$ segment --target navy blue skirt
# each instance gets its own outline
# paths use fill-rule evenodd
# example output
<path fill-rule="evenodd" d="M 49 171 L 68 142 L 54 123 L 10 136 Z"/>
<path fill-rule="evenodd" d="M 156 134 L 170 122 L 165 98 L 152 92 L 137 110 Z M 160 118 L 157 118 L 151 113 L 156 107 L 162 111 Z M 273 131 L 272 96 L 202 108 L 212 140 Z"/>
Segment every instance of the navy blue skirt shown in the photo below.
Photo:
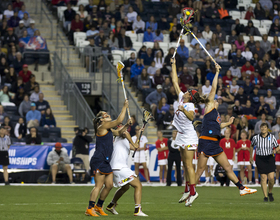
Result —
<path fill-rule="evenodd" d="M 94 177 L 96 173 L 99 173 L 103 175 L 108 175 L 112 173 L 113 172 L 109 162 L 107 161 L 99 160 L 95 158 L 92 157 L 90 162 L 91 172 L 91 173 Z"/>
<path fill-rule="evenodd" d="M 202 154 L 203 154 L 207 157 L 213 156 L 211 157 L 213 157 L 217 156 L 223 152 L 223 150 L 219 145 L 219 141 L 207 140 L 203 139 L 199 139 L 198 150 L 199 155 Z"/>

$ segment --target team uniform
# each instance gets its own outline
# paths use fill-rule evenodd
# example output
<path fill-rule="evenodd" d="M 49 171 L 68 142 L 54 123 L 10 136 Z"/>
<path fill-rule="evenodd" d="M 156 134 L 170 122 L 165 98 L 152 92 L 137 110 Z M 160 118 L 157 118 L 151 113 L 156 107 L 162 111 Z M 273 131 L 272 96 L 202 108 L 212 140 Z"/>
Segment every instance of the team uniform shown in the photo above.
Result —
<path fill-rule="evenodd" d="M 113 180 L 116 187 L 121 187 L 127 184 L 133 180 L 133 179 L 138 176 L 128 167 L 128 159 L 130 152 L 130 146 L 129 142 L 126 138 L 116 137 L 113 146 L 113 150 L 111 159 L 110 164 L 113 171 Z"/>
<path fill-rule="evenodd" d="M 279 152 L 275 154 L 275 165 L 278 165 L 276 166 L 280 165 L 280 152 Z M 280 140 L 277 140 L 278 144 L 280 144 Z"/>
<path fill-rule="evenodd" d="M 169 150 L 163 150 L 165 151 L 158 152 L 158 165 L 167 165 L 168 163 L 168 159 L 167 161 Z M 168 145 L 168 139 L 164 137 L 162 141 L 158 140 L 156 142 L 156 147 L 157 149 L 167 147 Z"/>
<path fill-rule="evenodd" d="M 221 120 L 220 116 L 218 112 L 214 107 L 211 111 L 204 115 L 202 122 L 202 130 L 200 138 L 199 137 L 198 152 L 199 154 L 203 154 L 207 157 L 213 156 L 211 157 L 213 157 L 217 156 L 223 152 L 223 149 L 219 146 L 220 132 L 220 128 Z"/>
<path fill-rule="evenodd" d="M 246 141 L 240 140 L 237 142 L 236 149 L 241 149 L 239 148 L 243 149 L 239 151 L 238 154 L 237 161 L 239 162 L 236 164 L 241 165 L 245 165 L 243 166 L 250 165 L 250 151 L 244 149 L 250 149 L 251 141 L 247 140 Z"/>
<path fill-rule="evenodd" d="M 145 163 L 146 161 L 145 150 L 140 150 L 142 151 L 136 151 L 134 158 L 134 163 Z M 142 135 L 139 143 L 140 143 L 139 149 L 140 148 L 144 148 L 145 144 L 148 143 L 148 138 L 147 140 L 146 136 Z M 135 143 L 137 139 L 137 137 L 135 136 L 133 136 L 132 139 L 133 142 Z"/>
<path fill-rule="evenodd" d="M 100 136 L 96 135 L 96 149 L 91 159 L 90 164 L 92 174 L 94 175 L 97 173 L 99 173 L 103 175 L 108 175 L 112 173 L 112 169 L 110 165 L 110 162 L 113 150 L 113 134 L 111 130 L 108 130 L 107 134 Z"/>
<path fill-rule="evenodd" d="M 233 166 L 234 165 L 234 161 L 232 160 L 234 155 L 234 149 L 236 148 L 236 144 L 234 140 L 231 138 L 228 139 L 224 138 L 220 140 L 220 147 L 222 148 L 226 155 L 230 164 L 231 165 Z"/>

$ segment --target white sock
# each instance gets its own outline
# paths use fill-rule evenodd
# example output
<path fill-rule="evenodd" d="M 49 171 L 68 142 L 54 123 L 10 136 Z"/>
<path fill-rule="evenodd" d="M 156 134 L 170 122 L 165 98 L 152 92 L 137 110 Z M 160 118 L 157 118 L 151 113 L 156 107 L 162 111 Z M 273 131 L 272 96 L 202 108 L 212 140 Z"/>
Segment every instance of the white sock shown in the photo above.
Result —
<path fill-rule="evenodd" d="M 210 177 L 206 177 L 206 182 L 209 182 L 210 181 Z"/>
<path fill-rule="evenodd" d="M 141 204 L 135 204 L 135 208 L 141 208 Z"/>
<path fill-rule="evenodd" d="M 279 179 L 276 179 L 275 184 L 279 185 L 277 184 L 279 184 Z"/>

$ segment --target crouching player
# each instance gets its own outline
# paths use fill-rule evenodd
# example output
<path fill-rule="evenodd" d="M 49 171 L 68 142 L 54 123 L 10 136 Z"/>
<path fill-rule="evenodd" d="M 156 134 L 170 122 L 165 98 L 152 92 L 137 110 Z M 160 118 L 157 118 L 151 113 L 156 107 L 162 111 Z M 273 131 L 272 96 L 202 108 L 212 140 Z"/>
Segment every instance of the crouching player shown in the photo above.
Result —
<path fill-rule="evenodd" d="M 118 213 L 115 208 L 117 204 L 117 202 L 121 197 L 129 188 L 131 185 L 135 190 L 134 195 L 135 203 L 135 207 L 134 216 L 149 216 L 142 212 L 141 207 L 142 185 L 136 174 L 128 167 L 128 159 L 130 150 L 134 150 L 138 148 L 137 144 L 133 143 L 131 136 L 128 132 L 124 132 L 122 136 L 116 137 L 114 142 L 113 149 L 112 158 L 110 164 L 112 168 L 113 172 L 113 178 L 114 184 L 118 187 L 120 187 L 116 192 L 112 200 L 108 206 L 107 206 L 106 210 L 113 214 L 117 215 Z M 123 125 L 121 127 L 117 129 L 122 129 Z"/>

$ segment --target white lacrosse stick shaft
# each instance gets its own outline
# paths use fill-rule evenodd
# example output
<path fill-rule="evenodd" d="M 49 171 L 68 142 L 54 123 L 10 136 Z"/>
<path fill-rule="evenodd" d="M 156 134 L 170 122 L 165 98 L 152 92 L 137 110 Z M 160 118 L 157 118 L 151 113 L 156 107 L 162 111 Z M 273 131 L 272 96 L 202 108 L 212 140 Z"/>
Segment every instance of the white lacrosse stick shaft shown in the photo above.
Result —
<path fill-rule="evenodd" d="M 181 31 L 180 35 L 178 39 L 176 47 L 172 58 L 175 58 L 175 56 L 177 52 L 178 46 L 179 48 L 180 41 L 182 38 L 184 30 L 184 28 L 182 28 Z"/>

